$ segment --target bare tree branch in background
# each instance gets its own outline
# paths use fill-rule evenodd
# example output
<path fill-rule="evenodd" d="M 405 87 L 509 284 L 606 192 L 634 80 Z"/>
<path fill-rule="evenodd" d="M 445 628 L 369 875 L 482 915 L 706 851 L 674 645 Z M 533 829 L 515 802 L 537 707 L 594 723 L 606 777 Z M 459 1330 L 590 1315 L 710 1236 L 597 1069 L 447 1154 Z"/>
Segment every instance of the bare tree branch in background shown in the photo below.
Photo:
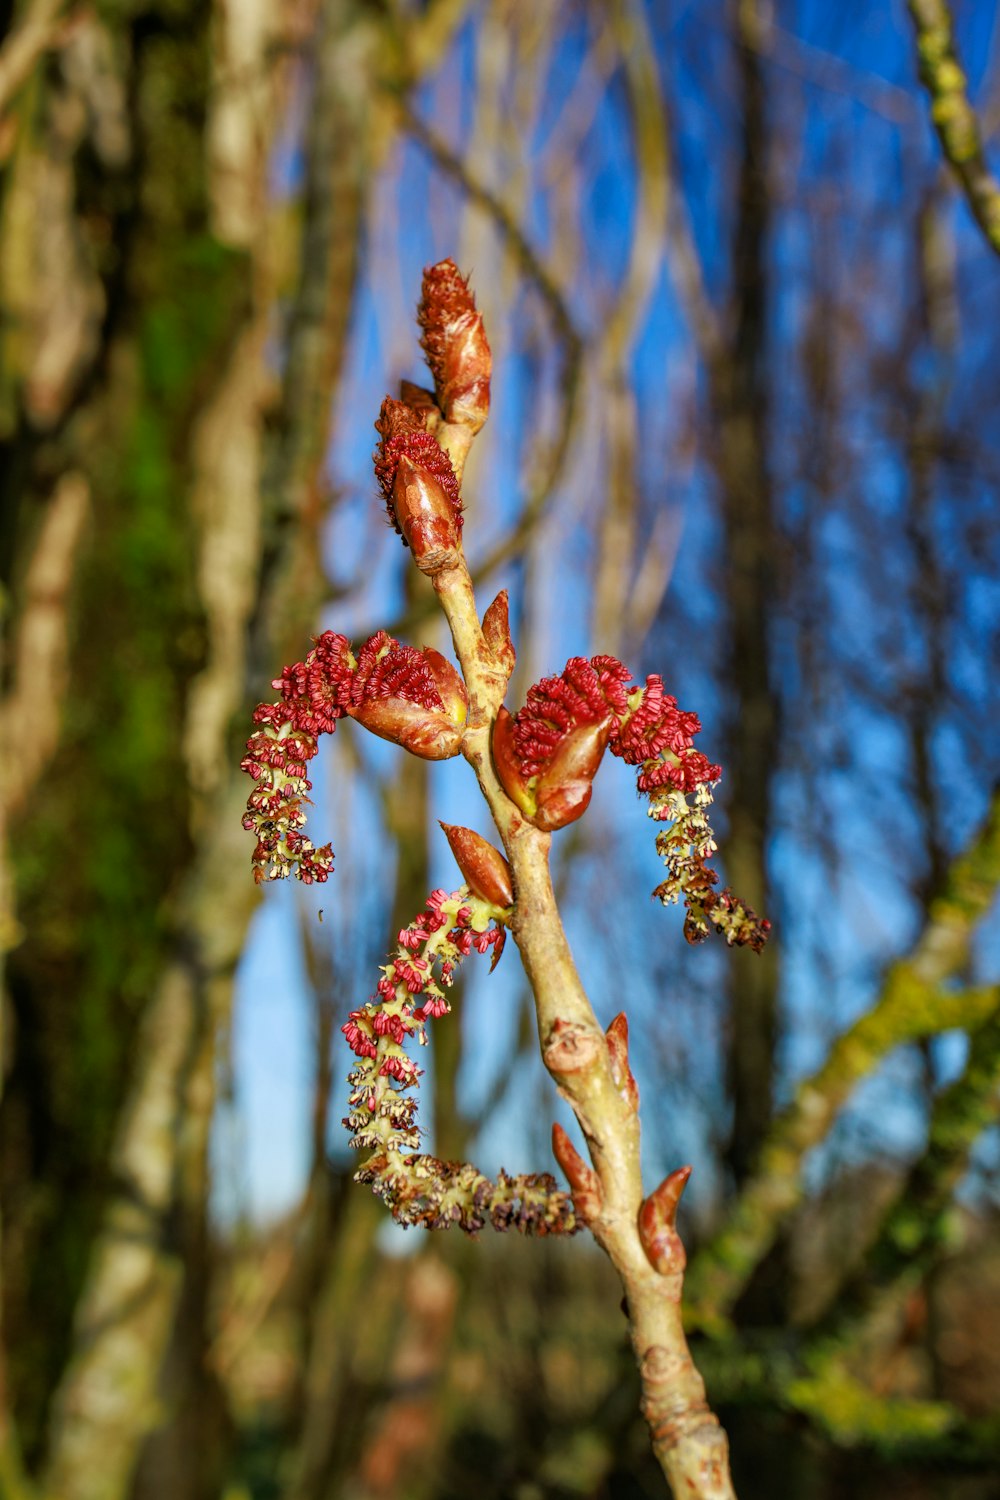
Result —
<path fill-rule="evenodd" d="M 557 432 L 538 462 L 538 473 L 532 478 L 525 503 L 513 530 L 475 562 L 475 581 L 486 580 L 503 564 L 522 552 L 563 472 L 580 416 L 584 347 L 558 282 L 529 243 L 520 225 L 497 195 L 470 177 L 461 158 L 412 111 L 403 106 L 402 114 L 409 132 L 444 171 L 461 185 L 471 201 L 485 209 L 494 219 L 501 234 L 546 305 L 562 347 L 564 361 L 560 383 L 561 407 Z M 392 623 L 391 632 L 409 633 L 430 611 L 429 604 L 416 613 Z"/>
<path fill-rule="evenodd" d="M 996 196 L 945 5 L 909 0 L 946 163 L 937 162 L 905 30 L 870 26 L 864 7 L 723 7 L 485 1 L 159 0 L 65 11 L 52 0 L 13 0 L 0 57 L 0 497 L 10 895 L 2 1057 L 3 1331 L 0 1340 L 0 1494 L 45 1500 L 328 1500 L 334 1496 L 654 1492 L 609 1268 L 547 1244 L 534 1262 L 441 1243 L 406 1262 L 326 1141 L 340 1107 L 330 1045 L 390 904 L 402 929 L 427 891 L 432 790 L 420 761 L 394 775 L 340 742 L 333 816 L 358 803 L 364 878 L 346 885 L 343 846 L 323 925 L 304 899 L 285 1013 L 255 991 L 233 1042 L 235 1071 L 260 1024 L 308 1030 L 315 1058 L 298 1123 L 308 1137 L 302 1198 L 273 1222 L 256 1218 L 261 1168 L 256 1060 L 234 1088 L 235 1168 L 252 1182 L 254 1207 L 208 1158 L 237 962 L 252 913 L 233 771 L 237 713 L 323 620 L 354 635 L 374 584 L 388 581 L 399 635 L 425 625 L 430 589 L 403 589 L 372 512 L 363 510 L 353 415 L 379 343 L 393 351 L 414 267 L 457 245 L 511 316 L 495 366 L 520 427 L 485 431 L 513 482 L 474 574 L 501 570 L 523 649 L 507 701 L 553 664 L 547 647 L 575 627 L 633 667 L 658 619 L 672 663 L 730 733 L 726 783 L 736 813 L 727 874 L 774 885 L 784 966 L 720 984 L 622 894 L 624 866 L 643 857 L 600 820 L 559 838 L 557 876 L 602 1008 L 627 980 L 643 1102 L 694 1163 L 707 1239 L 686 1280 L 712 1406 L 726 1401 L 740 1493 L 872 1497 L 909 1484 L 940 1500 L 954 1460 L 965 1500 L 987 1500 L 992 1436 L 967 1416 L 1000 1382 L 991 1350 L 997 1092 L 996 972 L 985 916 L 997 889 L 997 815 L 959 851 L 995 780 L 995 319 L 974 223 L 947 210 L 956 172 L 987 235 Z M 490 1149 L 520 1150 L 534 1131 L 533 1022 L 512 985 L 479 1098 L 467 1103 L 480 1002 L 434 1038 L 435 1145 L 450 1157 L 482 1129 Z M 941 1333 L 939 1286 L 966 1276 L 964 1324 Z M 952 1341 L 972 1401 L 943 1398 Z M 294 1086 L 276 1047 L 269 1087 L 284 1107 Z M 930 1465 L 918 1478 L 884 1456 L 894 1443 Z M 983 1257 L 974 1270 L 953 1236 L 956 1218 Z M 287 1153 L 263 1191 L 297 1180 Z"/>
<path fill-rule="evenodd" d="M 19 89 L 27 82 L 40 59 L 55 43 L 62 14 L 68 8 L 66 0 L 30 0 L 23 14 L 17 21 L 0 48 L 0 117 L 10 107 Z"/>
<path fill-rule="evenodd" d="M 933 1100 L 926 1148 L 913 1162 L 890 1208 L 874 1243 L 865 1256 L 864 1270 L 841 1291 L 813 1334 L 836 1359 L 871 1357 L 873 1342 L 886 1340 L 886 1313 L 892 1329 L 907 1297 L 922 1286 L 927 1276 L 949 1249 L 949 1222 L 955 1215 L 954 1192 L 968 1169 L 971 1153 L 986 1131 L 1000 1117 L 1000 990 L 992 989 L 993 1010 L 987 1010 L 980 1026 L 971 1025 L 969 1053 L 964 1070 Z"/>
<path fill-rule="evenodd" d="M 969 206 L 989 245 L 1000 256 L 1000 185 L 986 163 L 978 119 L 969 100 L 967 80 L 957 54 L 951 10 L 946 0 L 907 0 L 907 6 L 915 29 L 920 76 L 928 91 L 931 101 L 931 116 L 945 156 L 964 192 Z"/>
<path fill-rule="evenodd" d="M 911 954 L 888 970 L 877 1002 L 836 1041 L 822 1068 L 798 1087 L 793 1102 L 776 1121 L 764 1145 L 755 1174 L 745 1186 L 720 1233 L 700 1253 L 691 1269 L 688 1309 L 693 1323 L 711 1326 L 725 1319 L 801 1195 L 801 1168 L 807 1151 L 824 1139 L 834 1117 L 854 1088 L 894 1047 L 923 1036 L 981 1024 L 995 1009 L 995 989 L 949 989 L 946 982 L 964 966 L 977 925 L 992 905 L 1000 878 L 1000 797 L 994 798 L 989 818 L 971 844 L 951 866 L 944 891 L 930 906 L 928 923 Z"/>
<path fill-rule="evenodd" d="M 660 270 L 667 225 L 668 201 L 667 131 L 655 54 L 643 6 L 625 2 L 611 7 L 609 30 L 621 62 L 634 144 L 637 199 L 626 273 L 605 319 L 592 354 L 592 369 L 607 446 L 608 484 L 599 524 L 593 611 L 593 638 L 614 655 L 623 651 L 629 622 L 628 600 L 636 562 L 640 478 L 638 472 L 638 417 L 629 368 Z"/>

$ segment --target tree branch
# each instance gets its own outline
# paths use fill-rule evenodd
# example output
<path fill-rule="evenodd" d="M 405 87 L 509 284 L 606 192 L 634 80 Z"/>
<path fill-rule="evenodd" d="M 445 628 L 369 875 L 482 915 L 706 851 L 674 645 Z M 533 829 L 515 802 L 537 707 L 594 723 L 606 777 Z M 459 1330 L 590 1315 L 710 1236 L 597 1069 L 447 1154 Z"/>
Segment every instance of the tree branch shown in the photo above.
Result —
<path fill-rule="evenodd" d="M 878 1002 L 835 1042 L 823 1067 L 799 1086 L 794 1099 L 774 1125 L 764 1145 L 756 1171 L 738 1199 L 724 1228 L 697 1258 L 688 1279 L 688 1313 L 691 1324 L 718 1330 L 801 1196 L 801 1170 L 806 1154 L 821 1142 L 858 1081 L 868 1074 L 897 1046 L 946 1030 L 980 1025 L 996 1006 L 993 988 L 951 990 L 943 987 L 967 959 L 975 926 L 988 910 L 1000 881 L 1000 791 L 994 798 L 985 824 L 968 849 L 952 863 L 943 893 L 932 903 L 922 936 L 910 955 L 889 968 Z"/>
<path fill-rule="evenodd" d="M 962 188 L 974 217 L 995 253 L 1000 255 L 1000 184 L 986 163 L 978 119 L 968 97 L 967 79 L 957 54 L 952 15 L 947 0 L 906 0 L 915 31 L 920 76 L 930 95 L 932 119 L 945 156 Z"/>
<path fill-rule="evenodd" d="M 42 55 L 56 43 L 61 15 L 66 5 L 66 0 L 33 0 L 0 50 L 0 116 L 9 107 L 18 91 L 28 80 Z"/>
<path fill-rule="evenodd" d="M 842 1292 L 815 1332 L 818 1339 L 830 1339 L 844 1355 L 861 1342 L 888 1302 L 898 1304 L 923 1280 L 949 1245 L 949 1224 L 954 1192 L 968 1168 L 970 1155 L 979 1137 L 1000 1117 L 1000 989 L 993 987 L 993 1011 L 972 1034 L 968 1060 L 962 1075 L 940 1093 L 933 1104 L 927 1145 L 910 1170 L 865 1261 L 863 1272 Z"/>

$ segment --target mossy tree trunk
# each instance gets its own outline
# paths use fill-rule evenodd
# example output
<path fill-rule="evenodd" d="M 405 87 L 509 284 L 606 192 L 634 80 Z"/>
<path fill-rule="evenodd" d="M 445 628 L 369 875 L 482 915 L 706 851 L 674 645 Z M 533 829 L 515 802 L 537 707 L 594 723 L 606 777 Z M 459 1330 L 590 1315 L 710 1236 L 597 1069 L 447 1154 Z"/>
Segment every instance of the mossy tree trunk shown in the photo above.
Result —
<path fill-rule="evenodd" d="M 90 491 L 89 521 L 81 536 L 68 610 L 68 679 L 59 749 L 11 820 L 9 844 L 22 940 L 8 955 L 7 982 L 13 1034 L 2 1118 L 7 1339 L 16 1356 L 11 1381 L 29 1457 L 38 1453 L 46 1403 L 63 1358 L 91 1241 L 112 1185 L 107 1164 L 143 1010 L 175 940 L 174 909 L 179 882 L 192 857 L 188 784 L 179 731 L 187 689 L 206 658 L 205 622 L 196 584 L 196 530 L 187 500 L 191 485 L 190 432 L 201 401 L 218 377 L 248 305 L 248 259 L 211 236 L 202 142 L 209 83 L 208 9 L 173 0 L 159 6 L 119 7 L 91 25 L 91 44 L 111 72 L 106 115 L 95 114 L 100 78 L 81 74 L 83 46 L 55 55 L 36 78 L 5 173 L 3 207 L 5 337 L 0 490 L 8 548 L 3 575 L 15 604 L 55 487 L 67 471 L 84 475 Z M 67 279 L 86 312 L 68 326 Z M 44 240 L 62 236 L 68 244 L 61 264 Z M 62 328 L 47 319 L 44 298 L 55 298 Z M 72 345 L 59 366 L 59 336 Z"/>

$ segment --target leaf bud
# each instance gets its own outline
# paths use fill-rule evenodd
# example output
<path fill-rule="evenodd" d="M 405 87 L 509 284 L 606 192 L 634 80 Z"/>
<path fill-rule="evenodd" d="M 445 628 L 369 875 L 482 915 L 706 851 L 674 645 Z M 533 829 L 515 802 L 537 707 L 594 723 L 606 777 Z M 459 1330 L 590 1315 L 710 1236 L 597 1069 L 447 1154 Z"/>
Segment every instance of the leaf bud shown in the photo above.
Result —
<path fill-rule="evenodd" d="M 632 1113 L 638 1113 L 639 1097 L 636 1081 L 629 1065 L 628 1050 L 628 1021 L 624 1012 L 620 1012 L 612 1021 L 605 1032 L 613 1079 L 621 1097 Z"/>
<path fill-rule="evenodd" d="M 583 1159 L 573 1145 L 567 1133 L 560 1124 L 554 1123 L 552 1129 L 552 1145 L 554 1154 L 571 1187 L 575 1213 L 582 1221 L 591 1222 L 600 1215 L 603 1205 L 603 1194 L 598 1174 Z"/>
<path fill-rule="evenodd" d="M 501 590 L 485 612 L 482 624 L 483 634 L 487 645 L 496 662 L 509 678 L 516 662 L 516 654 L 510 634 L 508 595 L 506 590 Z"/>
<path fill-rule="evenodd" d="M 679 1201 L 693 1169 L 684 1165 L 668 1175 L 656 1190 L 641 1205 L 638 1215 L 638 1233 L 647 1258 L 656 1271 L 663 1275 L 680 1275 L 686 1264 L 686 1255 L 676 1228 L 676 1218 Z"/>
<path fill-rule="evenodd" d="M 463 876 L 473 893 L 495 906 L 505 910 L 513 905 L 514 898 L 510 866 L 504 856 L 487 840 L 471 829 L 441 822 L 440 826 L 446 834 L 453 854 Z"/>

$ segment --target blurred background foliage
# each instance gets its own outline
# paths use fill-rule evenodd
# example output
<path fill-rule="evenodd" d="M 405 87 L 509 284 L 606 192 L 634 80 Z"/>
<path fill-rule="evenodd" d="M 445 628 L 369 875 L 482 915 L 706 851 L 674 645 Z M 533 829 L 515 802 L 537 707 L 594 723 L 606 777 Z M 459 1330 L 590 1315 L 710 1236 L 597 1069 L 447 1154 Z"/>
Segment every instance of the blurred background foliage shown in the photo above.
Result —
<path fill-rule="evenodd" d="M 676 916 L 648 903 L 659 865 L 620 767 L 602 770 L 591 812 L 556 841 L 566 917 L 601 1018 L 627 1008 L 638 1054 L 650 1178 L 692 1160 L 687 1301 L 698 1360 L 730 1431 L 741 1496 L 995 1497 L 1000 1445 L 1000 1041 L 998 640 L 1000 636 L 1000 283 L 996 258 L 939 154 L 902 3 L 522 0 L 0 0 L 0 486 L 4 627 L 3 728 L 0 1493 L 7 1500 L 427 1500 L 658 1495 L 613 1275 L 590 1245 L 389 1236 L 339 1140 L 346 1062 L 337 1029 L 432 884 L 454 885 L 434 819 L 483 823 L 459 766 L 427 768 L 340 733 L 317 776 L 316 834 L 333 833 L 339 869 L 323 890 L 254 893 L 237 767 L 252 705 L 320 625 L 442 645 L 438 623 L 372 493 L 372 423 L 389 382 L 419 373 L 412 315 L 422 265 L 451 254 L 471 273 L 495 351 L 494 411 L 466 477 L 467 542 L 483 603 L 507 586 L 520 658 L 510 703 L 572 653 L 610 650 L 665 681 L 705 721 L 704 748 L 721 761 L 725 877 L 776 925 L 766 957 L 684 949 Z M 489 984 L 476 974 L 434 1039 L 422 1114 L 437 1152 L 539 1169 L 555 1113 L 513 953 Z M 988 155 L 1000 123 L 997 10 L 964 0 L 954 18 Z M 309 1049 L 298 1089 L 278 1063 L 289 1034 Z"/>

